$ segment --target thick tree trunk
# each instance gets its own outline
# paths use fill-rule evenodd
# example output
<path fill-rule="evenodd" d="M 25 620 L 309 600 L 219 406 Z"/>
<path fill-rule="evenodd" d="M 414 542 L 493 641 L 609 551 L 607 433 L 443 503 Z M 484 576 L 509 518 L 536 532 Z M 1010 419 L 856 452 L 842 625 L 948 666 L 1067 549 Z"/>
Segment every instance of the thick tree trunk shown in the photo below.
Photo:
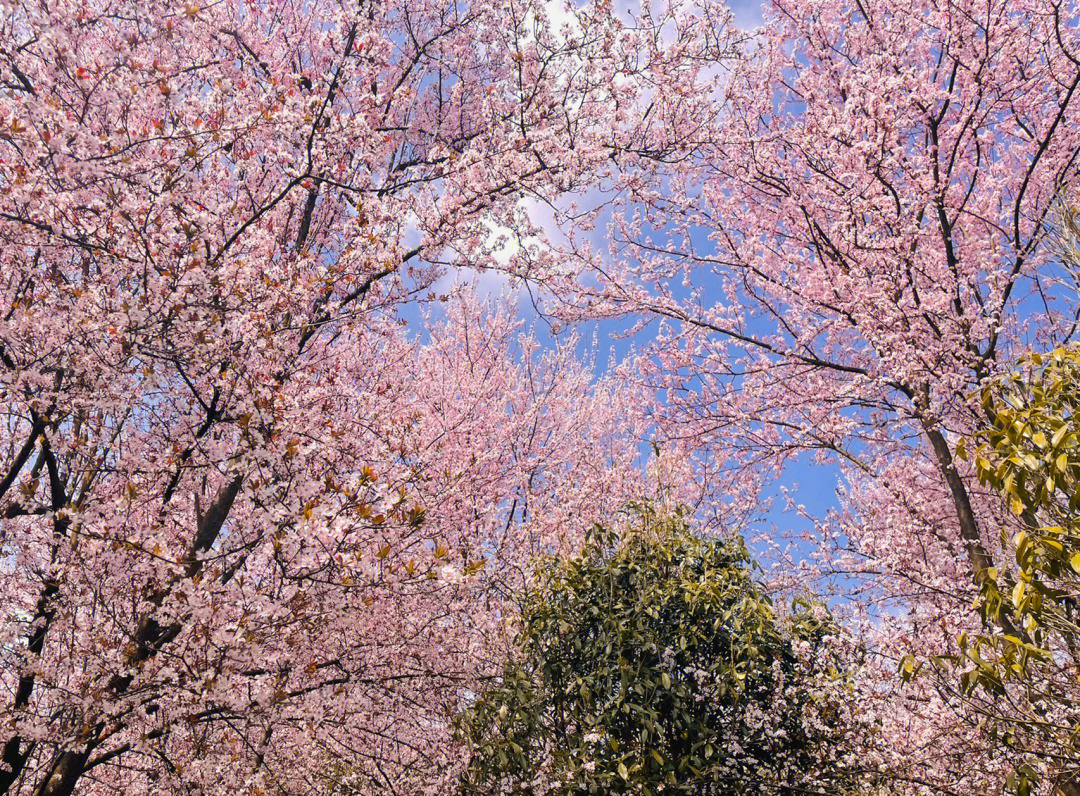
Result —
<path fill-rule="evenodd" d="M 961 537 L 964 542 L 974 584 L 981 587 L 984 572 L 995 564 L 984 544 L 965 484 L 957 471 L 949 445 L 936 421 L 925 409 L 925 404 L 920 402 L 918 417 L 925 433 L 933 449 L 937 463 L 949 489 L 957 517 Z M 1007 614 L 1001 613 L 996 621 L 1006 633 L 1027 639 L 1026 632 L 1016 627 Z"/>
<path fill-rule="evenodd" d="M 978 584 L 982 572 L 993 565 L 993 561 L 986 549 L 981 536 L 966 487 L 958 473 L 948 443 L 939 428 L 920 413 L 920 420 L 927 438 L 930 442 L 939 466 L 950 492 L 957 516 L 959 530 L 965 546 L 974 579 Z"/>
<path fill-rule="evenodd" d="M 59 754 L 51 765 L 47 774 L 34 791 L 33 796 L 71 796 L 78 782 L 84 771 L 91 749 L 89 744 L 85 750 L 77 752 L 70 751 Z"/>

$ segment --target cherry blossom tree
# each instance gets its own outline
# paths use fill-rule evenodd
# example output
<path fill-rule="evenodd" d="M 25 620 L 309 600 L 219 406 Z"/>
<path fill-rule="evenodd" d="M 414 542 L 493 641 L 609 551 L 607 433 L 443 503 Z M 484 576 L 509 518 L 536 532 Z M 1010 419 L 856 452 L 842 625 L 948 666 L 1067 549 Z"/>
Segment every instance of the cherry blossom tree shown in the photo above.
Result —
<path fill-rule="evenodd" d="M 52 796 L 91 792 L 442 792 L 456 766 L 444 720 L 501 639 L 501 600 L 529 555 L 575 544 L 570 534 L 642 489 L 633 424 L 635 393 L 594 381 L 569 344 L 542 355 L 504 308 L 487 311 L 459 295 L 415 342 L 396 314 L 403 302 L 433 294 L 447 268 L 507 268 L 498 229 L 522 224 L 521 196 L 547 201 L 595 182 L 640 137 L 645 108 L 667 83 L 688 85 L 700 69 L 686 53 L 711 57 L 725 48 L 723 9 L 695 28 L 678 4 L 622 24 L 606 2 L 558 12 L 536 2 L 192 2 L 89 0 L 57 4 L 4 2 L 0 16 L 0 523 L 0 792 Z M 667 25 L 682 31 L 676 42 L 638 54 Z M 538 261 L 518 275 L 541 281 L 554 263 Z M 539 251 L 528 243 L 512 265 Z"/>
<path fill-rule="evenodd" d="M 787 562 L 791 577 L 831 576 L 856 603 L 883 657 L 882 684 L 867 698 L 875 710 L 903 651 L 945 652 L 978 618 L 971 609 L 979 573 L 1012 557 L 995 543 L 1002 525 L 1011 522 L 978 486 L 968 465 L 955 457 L 955 443 L 988 420 L 974 395 L 978 385 L 1027 347 L 1054 347 L 1075 338 L 1077 313 L 1076 282 L 1047 244 L 1057 197 L 1075 181 L 1080 142 L 1076 91 L 1080 84 L 1080 39 L 1076 4 L 1039 0 L 916 2 L 885 0 L 772 0 L 747 57 L 723 71 L 723 87 L 684 98 L 698 124 L 691 136 L 675 116 L 654 121 L 652 151 L 624 157 L 620 178 L 592 197 L 593 219 L 609 218 L 607 245 L 593 243 L 575 208 L 563 211 L 568 258 L 593 274 L 552 306 L 569 317 L 625 316 L 655 330 L 639 362 L 646 381 L 659 395 L 653 412 L 666 444 L 699 450 L 712 472 L 776 472 L 802 454 L 842 470 L 841 511 L 815 519 L 818 531 Z M 999 764 L 973 754 L 993 746 L 975 714 L 959 712 L 947 694 L 910 692 L 882 703 L 882 766 L 908 755 L 907 777 L 921 786 L 979 793 L 996 786 Z M 820 550 L 816 566 L 796 568 L 809 543 Z"/>
<path fill-rule="evenodd" d="M 815 559 L 800 568 L 792 550 L 788 578 L 831 578 L 850 600 L 849 623 L 872 639 L 881 669 L 866 685 L 866 714 L 880 729 L 865 761 L 915 788 L 961 793 L 996 787 L 1009 761 L 972 712 L 941 688 L 892 689 L 901 656 L 940 653 L 971 623 L 979 573 L 1005 558 L 991 541 L 1010 519 L 980 489 L 954 446 L 987 418 L 972 393 L 1023 348 L 1066 345 L 1077 331 L 1074 273 L 1047 248 L 1056 197 L 1074 184 L 1080 141 L 1075 95 L 1080 79 L 1077 8 L 1050 0 L 770 0 L 763 29 L 740 40 L 723 5 L 704 2 L 556 5 L 530 0 L 437 3 L 432 0 L 178 3 L 92 0 L 50 5 L 33 0 L 0 5 L 0 543 L 1 793 L 276 791 L 442 792 L 456 773 L 445 716 L 499 655 L 507 592 L 519 586 L 528 556 L 577 544 L 574 533 L 644 488 L 634 443 L 655 433 L 665 482 L 697 465 L 702 514 L 729 525 L 753 510 L 761 481 L 805 453 L 842 469 L 841 510 L 816 520 Z M 543 355 L 502 306 L 487 311 L 458 289 L 415 340 L 398 313 L 405 303 L 436 299 L 449 269 L 503 270 L 569 319 L 625 317 L 650 336 L 634 361 L 639 383 L 594 382 L 569 343 Z M 561 236 L 532 219 L 521 199 L 553 208 Z M 653 395 L 647 430 L 637 408 Z"/>

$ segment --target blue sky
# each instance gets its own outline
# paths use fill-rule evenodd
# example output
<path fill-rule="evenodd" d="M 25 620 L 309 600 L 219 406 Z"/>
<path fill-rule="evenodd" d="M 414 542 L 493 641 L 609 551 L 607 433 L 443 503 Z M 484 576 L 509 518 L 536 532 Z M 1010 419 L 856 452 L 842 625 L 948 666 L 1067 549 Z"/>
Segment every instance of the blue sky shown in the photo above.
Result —
<path fill-rule="evenodd" d="M 762 17 L 760 0 L 730 0 L 729 5 L 735 17 L 735 20 L 739 27 L 745 29 L 750 29 L 760 24 Z"/>

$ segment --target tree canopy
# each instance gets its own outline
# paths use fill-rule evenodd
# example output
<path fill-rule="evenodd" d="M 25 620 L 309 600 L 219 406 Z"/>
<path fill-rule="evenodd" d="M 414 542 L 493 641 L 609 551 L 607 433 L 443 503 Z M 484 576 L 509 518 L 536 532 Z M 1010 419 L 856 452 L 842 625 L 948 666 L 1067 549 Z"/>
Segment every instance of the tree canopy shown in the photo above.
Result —
<path fill-rule="evenodd" d="M 695 534 L 682 518 L 645 513 L 619 537 L 596 527 L 584 552 L 573 558 L 546 557 L 538 566 L 535 580 L 521 598 L 520 625 L 512 659 L 494 682 L 471 702 L 459 721 L 473 753 L 464 778 L 464 794 L 604 794 L 611 793 L 760 794 L 836 790 L 845 737 L 855 732 L 850 723 L 846 665 L 837 628 L 822 604 L 796 599 L 790 613 L 780 614 L 755 576 L 754 566 L 741 537 L 711 538 Z"/>

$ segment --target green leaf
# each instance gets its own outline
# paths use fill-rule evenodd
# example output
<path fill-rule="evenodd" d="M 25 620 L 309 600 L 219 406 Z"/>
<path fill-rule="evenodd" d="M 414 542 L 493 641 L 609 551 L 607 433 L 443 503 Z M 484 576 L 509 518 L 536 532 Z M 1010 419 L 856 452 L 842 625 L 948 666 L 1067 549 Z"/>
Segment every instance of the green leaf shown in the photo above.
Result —
<path fill-rule="evenodd" d="M 968 456 L 964 440 L 965 439 L 961 438 L 957 442 L 955 451 L 957 458 L 964 461 L 968 461 Z"/>

